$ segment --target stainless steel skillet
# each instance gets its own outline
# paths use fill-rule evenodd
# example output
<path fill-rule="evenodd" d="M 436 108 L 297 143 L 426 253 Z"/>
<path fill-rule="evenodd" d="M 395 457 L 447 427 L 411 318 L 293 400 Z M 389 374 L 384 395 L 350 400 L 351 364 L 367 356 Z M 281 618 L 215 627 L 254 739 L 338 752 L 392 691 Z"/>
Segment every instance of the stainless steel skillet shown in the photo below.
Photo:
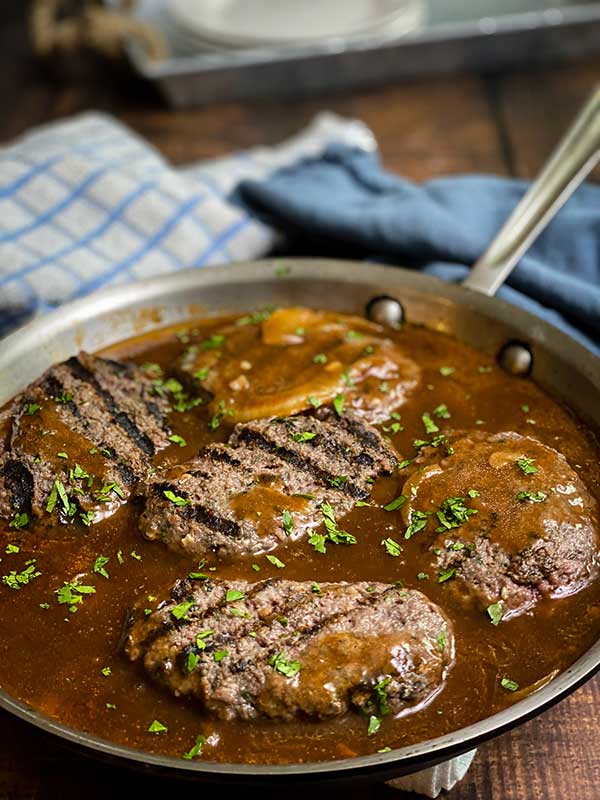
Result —
<path fill-rule="evenodd" d="M 600 430 L 600 360 L 566 335 L 534 316 L 491 296 L 529 244 L 598 159 L 600 94 L 594 95 L 536 183 L 461 288 L 405 269 L 340 261 L 284 259 L 189 271 L 112 289 L 65 306 L 0 342 L 0 406 L 52 365 L 83 348 L 92 351 L 167 324 L 180 322 L 198 315 L 247 310 L 270 304 L 300 304 L 362 314 L 371 300 L 385 296 L 401 302 L 406 320 L 451 334 L 502 361 L 506 368 L 529 373 L 538 384 L 567 404 L 593 427 Z M 577 688 L 600 668 L 600 644 L 598 640 L 577 662 L 547 685 L 502 712 L 443 737 L 393 751 L 332 762 L 277 766 L 193 762 L 126 748 L 55 722 L 0 689 L 0 707 L 95 756 L 189 778 L 272 781 L 351 779 L 376 776 L 385 779 L 415 771 L 462 753 L 535 715 Z M 368 305 L 373 316 L 395 314 L 399 305 L 388 300 Z"/>

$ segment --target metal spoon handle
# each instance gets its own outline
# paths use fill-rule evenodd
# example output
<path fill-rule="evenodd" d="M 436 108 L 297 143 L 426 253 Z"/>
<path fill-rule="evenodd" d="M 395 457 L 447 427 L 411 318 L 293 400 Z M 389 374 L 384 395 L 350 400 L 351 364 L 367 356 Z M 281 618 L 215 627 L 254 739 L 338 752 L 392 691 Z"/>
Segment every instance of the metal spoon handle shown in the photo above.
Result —
<path fill-rule="evenodd" d="M 493 296 L 527 250 L 600 159 L 600 88 L 595 90 L 535 180 L 483 254 L 474 265 L 463 285 L 486 295 Z"/>

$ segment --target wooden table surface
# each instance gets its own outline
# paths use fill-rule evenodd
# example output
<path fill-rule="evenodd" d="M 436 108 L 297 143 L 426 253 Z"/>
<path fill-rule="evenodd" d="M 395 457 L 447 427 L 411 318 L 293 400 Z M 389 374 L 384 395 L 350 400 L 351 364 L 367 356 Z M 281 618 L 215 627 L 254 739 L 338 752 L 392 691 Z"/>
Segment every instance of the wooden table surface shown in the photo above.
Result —
<path fill-rule="evenodd" d="M 467 74 L 433 78 L 365 91 L 304 101 L 251 104 L 238 103 L 203 109 L 174 112 L 166 108 L 154 90 L 130 76 L 127 70 L 92 59 L 40 67 L 30 56 L 24 24 L 24 3 L 5 3 L 0 11 L 0 93 L 3 109 L 0 119 L 0 142 L 5 143 L 31 126 L 89 109 L 110 111 L 156 146 L 174 163 L 217 156 L 235 149 L 277 142 L 307 123 L 322 108 L 365 120 L 376 136 L 387 168 L 417 180 L 450 173 L 488 172 L 525 177 L 534 175 L 600 74 L 600 60 L 491 75 Z M 600 720 L 600 680 L 595 679 L 546 714 L 482 746 L 466 779 L 447 796 L 453 800 L 596 800 L 600 797 Z M 102 766 L 64 751 L 60 746 L 8 714 L 0 713 L 0 799 L 83 797 L 93 800 L 129 793 L 140 797 L 180 797 L 205 790 Z M 400 798 L 399 793 L 378 784 L 344 791 L 344 797 Z M 287 798 L 299 798 L 306 791 L 291 786 L 276 793 Z M 331 787 L 314 789 L 314 798 L 342 796 Z M 259 793 L 247 789 L 245 796 Z"/>

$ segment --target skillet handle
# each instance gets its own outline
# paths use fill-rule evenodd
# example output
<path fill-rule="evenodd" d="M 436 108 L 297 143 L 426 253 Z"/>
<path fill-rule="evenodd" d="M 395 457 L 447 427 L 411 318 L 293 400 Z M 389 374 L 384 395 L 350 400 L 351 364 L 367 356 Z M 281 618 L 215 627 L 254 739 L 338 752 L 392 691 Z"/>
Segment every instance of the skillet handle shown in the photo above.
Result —
<path fill-rule="evenodd" d="M 600 87 L 593 93 L 535 180 L 483 254 L 474 265 L 462 285 L 489 296 L 493 296 L 527 250 L 597 163 L 600 158 Z"/>

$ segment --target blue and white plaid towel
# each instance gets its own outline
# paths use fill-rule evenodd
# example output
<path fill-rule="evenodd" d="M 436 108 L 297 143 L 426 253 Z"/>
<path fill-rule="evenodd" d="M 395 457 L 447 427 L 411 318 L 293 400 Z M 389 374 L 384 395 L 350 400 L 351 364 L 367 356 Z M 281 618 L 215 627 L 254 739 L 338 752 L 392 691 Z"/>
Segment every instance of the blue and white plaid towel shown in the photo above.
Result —
<path fill-rule="evenodd" d="M 267 177 L 275 170 L 324 151 L 333 142 L 369 150 L 375 147 L 373 136 L 363 124 L 322 112 L 302 133 L 276 147 L 255 149 L 213 161 L 175 169 L 148 143 L 108 115 L 89 113 L 37 129 L 0 151 L 0 337 L 33 316 L 103 287 L 162 274 L 188 267 L 199 267 L 255 258 L 266 254 L 277 241 L 277 233 L 225 199 L 242 179 Z"/>

